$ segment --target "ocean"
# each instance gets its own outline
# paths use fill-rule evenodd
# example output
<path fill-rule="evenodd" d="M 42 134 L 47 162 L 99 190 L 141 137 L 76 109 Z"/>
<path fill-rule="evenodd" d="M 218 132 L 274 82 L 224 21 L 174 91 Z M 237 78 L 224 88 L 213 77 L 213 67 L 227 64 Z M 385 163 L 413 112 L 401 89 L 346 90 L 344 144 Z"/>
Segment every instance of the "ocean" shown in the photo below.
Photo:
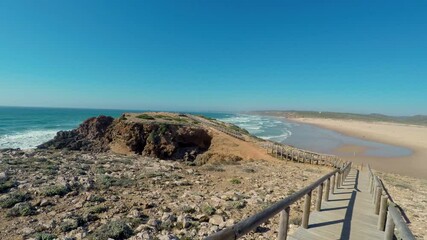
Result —
<path fill-rule="evenodd" d="M 355 145 L 367 147 L 366 155 L 372 156 L 391 157 L 409 156 L 412 152 L 408 149 L 346 136 L 334 131 L 329 130 L 310 125 L 297 123 L 281 118 L 235 113 L 201 112 L 189 112 L 195 114 L 199 114 L 237 125 L 247 130 L 252 134 L 264 139 L 287 144 L 300 148 L 328 154 L 332 154 L 336 148 L 345 145 Z M 144 112 L 140 110 L 117 110 L 95 109 L 40 108 L 20 107 L 0 107 L 0 149 L 5 148 L 12 148 L 31 149 L 53 138 L 58 131 L 74 129 L 87 118 L 102 115 L 117 117 L 126 112 Z"/>
<path fill-rule="evenodd" d="M 53 138 L 59 130 L 70 130 L 76 128 L 85 120 L 91 117 L 103 115 L 115 117 L 119 117 L 123 112 L 145 112 L 140 110 L 119 110 L 97 109 L 79 109 L 57 108 L 16 107 L 0 107 L 0 149 L 9 148 L 31 149 Z M 201 114 L 210 117 L 219 119 L 232 117 L 234 114 L 224 113 L 202 112 L 198 112 L 194 114 Z"/>

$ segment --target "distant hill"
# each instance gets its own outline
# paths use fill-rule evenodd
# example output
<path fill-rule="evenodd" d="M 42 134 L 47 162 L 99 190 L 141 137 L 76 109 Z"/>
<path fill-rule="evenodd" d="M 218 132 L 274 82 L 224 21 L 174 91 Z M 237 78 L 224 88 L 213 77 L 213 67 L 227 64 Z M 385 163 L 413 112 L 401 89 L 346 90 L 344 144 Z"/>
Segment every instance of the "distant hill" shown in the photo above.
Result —
<path fill-rule="evenodd" d="M 295 111 L 255 111 L 250 113 L 255 114 L 274 116 L 280 116 L 290 118 L 317 118 L 340 119 L 356 120 L 365 121 L 375 121 L 390 122 L 406 124 L 420 125 L 427 126 L 427 116 L 423 115 L 405 116 L 391 116 L 380 114 L 373 113 L 371 114 L 366 114 L 344 113 L 330 112 L 308 111 Z"/>

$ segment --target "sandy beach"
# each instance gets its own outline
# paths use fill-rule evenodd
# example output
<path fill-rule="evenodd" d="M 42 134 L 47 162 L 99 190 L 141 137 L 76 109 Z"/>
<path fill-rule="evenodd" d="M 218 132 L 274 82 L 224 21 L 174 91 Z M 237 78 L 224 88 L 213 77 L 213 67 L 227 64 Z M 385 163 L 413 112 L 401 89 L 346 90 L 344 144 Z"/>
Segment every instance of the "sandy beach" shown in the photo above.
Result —
<path fill-rule="evenodd" d="M 368 140 L 409 148 L 414 152 L 408 157 L 360 157 L 366 149 L 364 147 L 355 145 L 344 145 L 335 150 L 337 154 L 344 153 L 355 153 L 356 156 L 346 156 L 342 158 L 358 163 L 369 163 L 375 169 L 386 172 L 401 174 L 414 177 L 427 179 L 427 127 L 421 126 L 399 124 L 395 123 L 375 122 L 368 122 L 348 120 L 327 119 L 307 118 L 292 118 L 291 120 L 315 125 L 321 127 L 339 132 L 346 135 Z"/>

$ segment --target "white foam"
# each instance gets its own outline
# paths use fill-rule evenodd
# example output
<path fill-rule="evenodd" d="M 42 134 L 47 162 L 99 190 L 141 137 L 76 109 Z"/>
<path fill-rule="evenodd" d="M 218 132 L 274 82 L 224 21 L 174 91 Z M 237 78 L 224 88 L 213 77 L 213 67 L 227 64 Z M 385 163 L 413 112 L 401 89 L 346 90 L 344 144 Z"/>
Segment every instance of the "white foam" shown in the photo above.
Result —
<path fill-rule="evenodd" d="M 293 134 L 288 128 L 292 128 L 291 124 L 288 124 L 275 118 L 260 116 L 239 114 L 237 115 L 221 119 L 222 121 L 234 124 L 247 130 L 252 134 L 264 139 L 273 141 L 282 142 Z M 273 128 L 278 134 L 271 134 Z M 270 132 L 270 135 L 265 136 L 265 134 Z"/>
<path fill-rule="evenodd" d="M 281 142 L 288 138 L 291 134 L 291 132 L 290 131 L 286 131 L 286 133 L 279 135 L 262 136 L 259 137 L 266 140 L 273 140 L 271 141 Z"/>
<path fill-rule="evenodd" d="M 11 134 L 0 136 L 0 149 L 5 148 L 13 148 L 30 149 L 34 148 L 43 143 L 53 138 L 59 130 L 30 130 L 14 134 Z"/>

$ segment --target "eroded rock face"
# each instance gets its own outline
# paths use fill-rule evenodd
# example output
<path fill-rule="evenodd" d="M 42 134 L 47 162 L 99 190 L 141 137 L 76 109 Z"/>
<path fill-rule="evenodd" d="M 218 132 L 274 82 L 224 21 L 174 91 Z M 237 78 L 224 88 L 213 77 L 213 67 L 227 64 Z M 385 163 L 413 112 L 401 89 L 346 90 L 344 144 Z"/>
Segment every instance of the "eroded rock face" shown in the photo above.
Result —
<path fill-rule="evenodd" d="M 189 125 L 171 124 L 152 122 L 134 122 L 126 121 L 124 118 L 114 119 L 112 117 L 100 116 L 95 118 L 91 118 L 82 123 L 79 128 L 69 131 L 59 131 L 54 139 L 43 144 L 38 147 L 42 149 L 49 148 L 60 149 L 79 150 L 97 152 L 105 152 L 111 150 L 114 152 L 127 153 L 134 153 L 164 159 L 175 159 L 194 160 L 198 154 L 205 152 L 210 146 L 212 137 L 209 135 L 207 130 L 201 127 Z"/>

